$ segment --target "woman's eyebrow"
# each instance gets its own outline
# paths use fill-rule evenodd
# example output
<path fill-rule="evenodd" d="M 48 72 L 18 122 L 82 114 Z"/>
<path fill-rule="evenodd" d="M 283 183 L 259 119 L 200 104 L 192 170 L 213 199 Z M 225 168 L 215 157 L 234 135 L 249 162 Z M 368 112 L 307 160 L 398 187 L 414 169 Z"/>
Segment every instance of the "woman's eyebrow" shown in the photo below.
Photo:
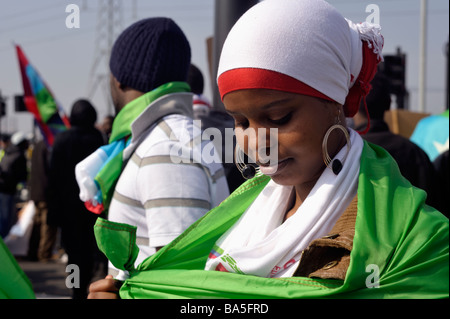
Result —
<path fill-rule="evenodd" d="M 278 100 L 272 101 L 271 102 L 266 104 L 261 107 L 262 108 L 260 109 L 265 111 L 273 107 L 279 106 L 279 105 L 290 101 L 293 99 L 289 97 L 287 98 L 283 98 Z M 225 108 L 225 110 L 230 116 L 240 114 L 240 113 L 236 111 L 226 110 Z"/>
<path fill-rule="evenodd" d="M 293 99 L 290 97 L 286 98 L 281 98 L 283 99 L 273 101 L 261 107 L 263 108 L 260 109 L 265 110 L 270 109 L 270 108 L 278 106 L 281 104 L 288 102 Z"/>

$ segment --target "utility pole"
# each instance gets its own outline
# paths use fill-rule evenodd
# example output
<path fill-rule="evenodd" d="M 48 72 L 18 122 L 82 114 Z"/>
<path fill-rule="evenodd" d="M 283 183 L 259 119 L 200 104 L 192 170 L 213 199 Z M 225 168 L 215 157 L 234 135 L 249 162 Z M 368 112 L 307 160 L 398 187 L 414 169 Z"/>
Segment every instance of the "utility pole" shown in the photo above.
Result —
<path fill-rule="evenodd" d="M 427 34 L 426 36 L 427 30 L 427 0 L 421 0 L 420 13 L 421 18 L 420 19 L 420 42 L 419 70 L 419 112 L 425 112 L 426 98 L 426 58 Z"/>
<path fill-rule="evenodd" d="M 223 110 L 224 108 L 220 98 L 216 82 L 218 64 L 223 44 L 231 28 L 240 17 L 244 13 L 251 7 L 259 2 L 258 0 L 215 0 L 215 20 L 213 44 L 213 76 L 211 80 L 213 97 L 213 107 L 219 110 Z"/>
<path fill-rule="evenodd" d="M 109 60 L 112 47 L 116 38 L 122 30 L 122 0 L 100 0 L 99 2 L 97 23 L 96 32 L 96 46 L 94 58 L 94 61 L 91 68 L 88 84 L 88 96 L 90 100 L 99 88 L 103 90 L 103 92 L 107 106 L 107 112 L 110 114 L 114 114 L 114 109 L 109 90 Z"/>

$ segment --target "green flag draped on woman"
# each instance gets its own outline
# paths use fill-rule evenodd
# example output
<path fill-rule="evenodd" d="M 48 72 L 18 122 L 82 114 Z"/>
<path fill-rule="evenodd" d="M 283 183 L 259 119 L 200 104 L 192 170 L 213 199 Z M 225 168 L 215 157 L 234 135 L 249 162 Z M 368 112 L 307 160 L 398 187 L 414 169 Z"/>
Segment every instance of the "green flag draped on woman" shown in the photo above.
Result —
<path fill-rule="evenodd" d="M 188 229 L 184 234 L 139 265 L 136 270 L 131 270 L 131 276 L 123 285 L 120 291 L 121 298 L 444 298 L 448 297 L 449 281 L 448 219 L 432 208 L 424 204 L 426 195 L 423 191 L 412 187 L 408 181 L 401 176 L 395 162 L 383 149 L 366 143 L 364 147 L 359 178 L 357 215 L 351 261 L 344 281 L 307 278 L 306 277 L 266 278 L 219 271 L 205 271 L 204 267 L 209 254 L 218 238 L 231 227 L 268 182 L 269 178 L 265 176 L 258 177 L 245 183 L 225 201 Z M 110 241 L 117 237 L 108 237 L 109 244 L 116 247 L 122 246 L 133 247 L 133 242 L 121 243 Z M 106 225 L 99 221 L 96 227 L 98 232 Z M 103 243 L 102 236 L 98 235 L 99 243 Z M 377 200 L 382 197 L 389 200 Z"/>

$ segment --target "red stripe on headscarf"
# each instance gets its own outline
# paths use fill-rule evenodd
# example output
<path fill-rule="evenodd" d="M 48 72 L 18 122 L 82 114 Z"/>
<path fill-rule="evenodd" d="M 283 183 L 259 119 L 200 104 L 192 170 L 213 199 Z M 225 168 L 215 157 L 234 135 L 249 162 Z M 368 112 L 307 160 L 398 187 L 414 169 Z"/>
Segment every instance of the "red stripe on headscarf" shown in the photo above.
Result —
<path fill-rule="evenodd" d="M 361 70 L 354 84 L 350 89 L 345 101 L 344 106 L 345 115 L 348 117 L 353 117 L 357 112 L 359 108 L 361 102 L 363 101 L 365 107 L 365 111 L 368 119 L 368 122 L 365 130 L 361 132 L 357 132 L 362 135 L 367 133 L 370 127 L 370 118 L 365 100 L 366 97 L 372 88 L 370 83 L 373 79 L 377 71 L 377 66 L 381 59 L 374 53 L 372 48 L 369 48 L 368 41 L 363 41 L 363 61 L 362 65 Z"/>
<path fill-rule="evenodd" d="M 239 68 L 229 70 L 221 74 L 218 79 L 218 87 L 222 101 L 225 94 L 238 90 L 247 89 L 269 89 L 306 95 L 321 98 L 326 100 L 333 101 L 332 99 L 322 93 L 302 82 L 292 77 L 275 71 L 255 68 Z"/>

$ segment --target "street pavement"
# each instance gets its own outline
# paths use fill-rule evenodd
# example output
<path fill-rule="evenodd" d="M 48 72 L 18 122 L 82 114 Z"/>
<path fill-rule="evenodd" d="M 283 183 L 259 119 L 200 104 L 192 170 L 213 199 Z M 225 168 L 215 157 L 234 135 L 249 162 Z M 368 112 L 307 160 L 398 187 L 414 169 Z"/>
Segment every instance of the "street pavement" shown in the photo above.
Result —
<path fill-rule="evenodd" d="M 67 259 L 67 255 L 64 254 L 62 257 L 55 257 L 49 261 L 44 262 L 27 260 L 26 258 L 16 257 L 16 259 L 19 265 L 31 281 L 35 294 L 37 299 L 71 299 L 72 294 L 71 290 L 66 287 L 66 278 L 74 271 L 69 268 L 66 273 Z M 104 278 L 105 274 L 100 264 L 97 264 L 92 280 L 95 281 Z"/>
<path fill-rule="evenodd" d="M 65 273 L 66 263 L 59 259 L 49 262 L 30 261 L 18 258 L 18 263 L 30 280 L 37 299 L 71 299 L 71 291 L 66 287 L 65 282 L 66 278 L 69 273 Z"/>

